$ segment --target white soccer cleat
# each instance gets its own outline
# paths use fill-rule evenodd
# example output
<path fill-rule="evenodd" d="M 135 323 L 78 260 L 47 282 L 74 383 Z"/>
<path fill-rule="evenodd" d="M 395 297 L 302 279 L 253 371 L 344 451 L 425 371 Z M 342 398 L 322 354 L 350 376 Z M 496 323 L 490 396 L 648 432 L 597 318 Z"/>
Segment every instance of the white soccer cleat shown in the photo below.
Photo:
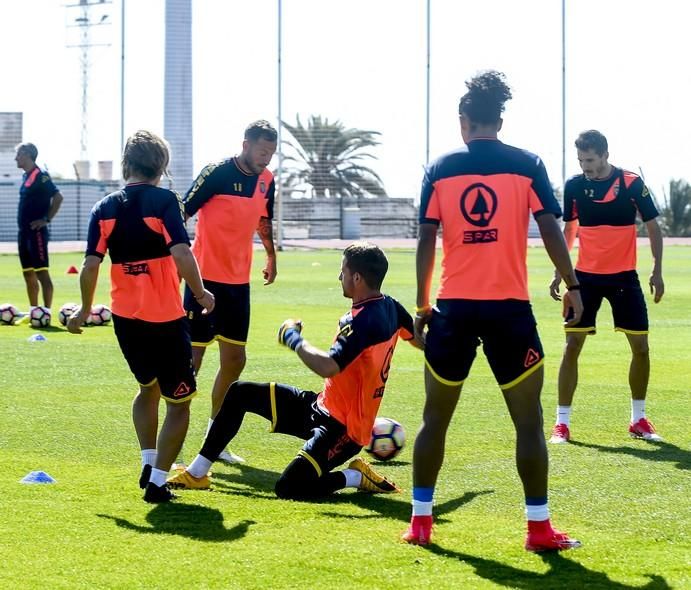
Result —
<path fill-rule="evenodd" d="M 233 453 L 227 449 L 224 449 L 219 455 L 217 460 L 229 464 L 242 464 L 246 462 L 245 459 Z"/>

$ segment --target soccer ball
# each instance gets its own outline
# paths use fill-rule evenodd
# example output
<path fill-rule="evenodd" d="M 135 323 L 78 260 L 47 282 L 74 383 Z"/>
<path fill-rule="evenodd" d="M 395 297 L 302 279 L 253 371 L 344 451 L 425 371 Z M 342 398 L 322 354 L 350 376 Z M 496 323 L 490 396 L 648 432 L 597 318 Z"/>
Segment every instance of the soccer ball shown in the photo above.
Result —
<path fill-rule="evenodd" d="M 401 424 L 391 418 L 378 417 L 373 426 L 371 439 L 369 444 L 364 450 L 377 459 L 383 461 L 390 460 L 399 454 L 405 443 L 405 433 Z"/>
<path fill-rule="evenodd" d="M 0 324 L 12 325 L 17 318 L 21 316 L 21 314 L 18 309 L 11 304 L 8 303 L 0 305 Z"/>
<path fill-rule="evenodd" d="M 59 322 L 61 325 L 66 326 L 67 322 L 72 315 L 79 309 L 79 305 L 70 301 L 69 303 L 66 303 L 60 308 L 58 316 Z"/>
<path fill-rule="evenodd" d="M 97 304 L 92 307 L 88 323 L 96 326 L 105 324 L 109 322 L 112 317 L 112 313 L 109 307 L 105 305 L 101 304 Z"/>
<path fill-rule="evenodd" d="M 40 306 L 32 308 L 29 315 L 30 319 L 30 325 L 35 328 L 45 327 L 50 324 L 51 316 L 50 312 L 47 308 Z"/>

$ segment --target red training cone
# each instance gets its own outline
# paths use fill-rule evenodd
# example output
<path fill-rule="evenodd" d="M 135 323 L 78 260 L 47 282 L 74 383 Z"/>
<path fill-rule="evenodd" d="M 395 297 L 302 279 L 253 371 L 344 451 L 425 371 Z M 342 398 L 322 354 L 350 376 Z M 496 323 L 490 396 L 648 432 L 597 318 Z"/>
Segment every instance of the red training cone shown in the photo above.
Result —
<path fill-rule="evenodd" d="M 66 274 L 78 274 L 79 271 L 78 270 L 74 265 L 72 265 L 67 269 Z"/>

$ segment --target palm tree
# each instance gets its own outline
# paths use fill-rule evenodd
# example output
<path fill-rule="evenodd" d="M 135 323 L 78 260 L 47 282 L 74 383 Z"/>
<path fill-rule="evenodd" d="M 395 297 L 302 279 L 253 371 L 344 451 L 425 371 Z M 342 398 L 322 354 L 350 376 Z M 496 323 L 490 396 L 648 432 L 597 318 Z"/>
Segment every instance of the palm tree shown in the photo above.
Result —
<path fill-rule="evenodd" d="M 691 236 L 691 186 L 685 180 L 670 180 L 670 187 L 669 198 L 664 194 L 664 205 L 660 210 L 663 229 L 666 235 L 673 236 L 684 237 Z"/>
<path fill-rule="evenodd" d="M 301 190 L 315 198 L 340 198 L 342 203 L 345 198 L 359 199 L 369 197 L 387 197 L 381 177 L 373 170 L 361 162 L 377 158 L 366 149 L 381 145 L 377 138 L 381 134 L 375 131 L 347 128 L 339 121 L 332 122 L 318 115 L 311 115 L 305 127 L 297 116 L 295 126 L 281 120 L 282 126 L 291 134 L 292 140 L 282 140 L 283 162 L 287 164 L 282 172 L 281 183 L 287 194 Z"/>

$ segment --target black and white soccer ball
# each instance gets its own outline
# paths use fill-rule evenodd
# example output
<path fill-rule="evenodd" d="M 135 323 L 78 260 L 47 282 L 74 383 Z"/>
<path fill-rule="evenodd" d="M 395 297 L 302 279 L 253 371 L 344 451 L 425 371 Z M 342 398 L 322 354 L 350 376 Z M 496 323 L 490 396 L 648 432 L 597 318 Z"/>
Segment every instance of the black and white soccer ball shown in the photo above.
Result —
<path fill-rule="evenodd" d="M 103 304 L 98 304 L 93 306 L 90 313 L 88 317 L 87 324 L 97 326 L 107 324 L 112 318 L 112 312 L 109 307 Z"/>
<path fill-rule="evenodd" d="M 66 326 L 67 322 L 72 315 L 79 309 L 79 304 L 72 302 L 68 302 L 63 305 L 60 309 L 58 315 L 58 320 L 61 325 Z"/>
<path fill-rule="evenodd" d="M 383 461 L 389 460 L 397 456 L 403 448 L 405 443 L 405 431 L 400 423 L 390 418 L 378 417 L 373 426 L 371 440 L 365 451 L 377 459 Z"/>
<path fill-rule="evenodd" d="M 30 321 L 30 325 L 35 328 L 39 328 L 49 326 L 51 319 L 51 314 L 49 310 L 45 307 L 41 306 L 37 306 L 32 308 L 29 314 Z"/>
<path fill-rule="evenodd" d="M 22 316 L 21 312 L 14 306 L 8 302 L 4 304 L 0 305 L 0 324 L 11 325 L 19 318 Z"/>

